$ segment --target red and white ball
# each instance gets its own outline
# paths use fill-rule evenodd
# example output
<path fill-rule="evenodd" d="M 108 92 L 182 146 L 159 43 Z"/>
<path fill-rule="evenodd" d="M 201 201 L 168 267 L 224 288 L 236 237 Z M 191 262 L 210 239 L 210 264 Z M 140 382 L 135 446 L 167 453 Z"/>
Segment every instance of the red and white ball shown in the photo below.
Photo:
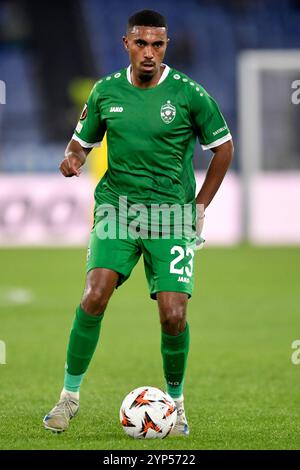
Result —
<path fill-rule="evenodd" d="M 125 433 L 130 436 L 137 439 L 144 439 L 165 438 L 170 432 L 176 423 L 177 415 L 177 410 L 174 400 L 165 392 L 157 388 L 149 386 L 143 386 L 131 391 L 123 400 L 120 410 L 120 420 Z"/>

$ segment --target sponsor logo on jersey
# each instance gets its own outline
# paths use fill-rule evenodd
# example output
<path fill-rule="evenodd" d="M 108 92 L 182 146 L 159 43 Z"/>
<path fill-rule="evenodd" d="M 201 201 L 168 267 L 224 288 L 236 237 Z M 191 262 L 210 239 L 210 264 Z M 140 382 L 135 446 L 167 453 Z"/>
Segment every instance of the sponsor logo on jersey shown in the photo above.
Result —
<path fill-rule="evenodd" d="M 110 108 L 110 112 L 120 113 L 123 112 L 123 107 L 117 107 L 113 106 Z"/>
<path fill-rule="evenodd" d="M 190 282 L 189 278 L 183 276 L 179 276 L 177 280 L 179 282 L 185 283 L 189 283 Z"/>
<path fill-rule="evenodd" d="M 171 123 L 174 119 L 176 115 L 176 110 L 175 106 L 171 105 L 171 101 L 169 99 L 166 104 L 162 105 L 160 111 L 160 115 L 163 122 L 167 124 Z"/>
<path fill-rule="evenodd" d="M 223 126 L 225 127 L 222 127 L 215 131 L 213 133 L 214 136 L 218 135 L 218 134 L 227 129 L 227 126 Z"/>
<path fill-rule="evenodd" d="M 85 104 L 81 114 L 79 120 L 84 120 L 87 116 L 88 108 L 87 104 Z"/>

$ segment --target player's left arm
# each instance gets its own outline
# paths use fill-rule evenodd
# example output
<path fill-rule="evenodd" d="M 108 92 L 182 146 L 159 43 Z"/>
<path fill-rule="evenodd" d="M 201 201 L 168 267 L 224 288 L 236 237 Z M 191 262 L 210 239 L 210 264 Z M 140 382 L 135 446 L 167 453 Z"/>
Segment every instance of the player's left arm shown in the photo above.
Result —
<path fill-rule="evenodd" d="M 210 162 L 206 175 L 205 179 L 201 188 L 196 198 L 196 205 L 204 205 L 203 210 L 205 210 L 213 199 L 219 188 L 230 165 L 233 157 L 234 149 L 232 139 L 218 146 L 211 149 L 214 154 Z"/>
<path fill-rule="evenodd" d="M 197 235 L 200 240 L 204 221 L 205 211 L 213 199 L 221 184 L 233 158 L 233 147 L 232 138 L 226 122 L 215 100 L 200 86 L 190 89 L 191 95 L 191 112 L 193 124 L 202 146 L 203 150 L 210 150 L 214 153 L 210 162 L 203 185 L 196 197 L 197 211 Z"/>
<path fill-rule="evenodd" d="M 232 139 L 224 143 L 211 149 L 214 154 L 210 162 L 205 179 L 199 192 L 196 197 L 196 211 L 197 215 L 196 224 L 196 229 L 199 246 L 203 246 L 204 240 L 201 236 L 203 229 L 205 213 L 205 210 L 213 199 L 219 188 L 231 163 L 233 157 L 234 149 Z"/>

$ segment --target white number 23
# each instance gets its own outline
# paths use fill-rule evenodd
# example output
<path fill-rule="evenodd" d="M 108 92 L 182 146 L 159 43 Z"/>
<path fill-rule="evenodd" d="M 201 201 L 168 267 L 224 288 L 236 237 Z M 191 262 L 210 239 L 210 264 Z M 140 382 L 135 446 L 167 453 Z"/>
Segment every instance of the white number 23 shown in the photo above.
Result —
<path fill-rule="evenodd" d="M 188 277 L 191 277 L 193 272 L 193 262 L 194 252 L 192 248 L 187 248 L 185 253 L 183 248 L 180 246 L 173 246 L 171 249 L 171 254 L 173 255 L 177 253 L 178 253 L 178 256 L 177 256 L 171 261 L 170 266 L 170 273 L 182 275 L 185 273 Z M 184 259 L 185 255 L 191 257 L 188 262 L 188 266 L 183 267 L 179 268 L 175 266 Z"/>

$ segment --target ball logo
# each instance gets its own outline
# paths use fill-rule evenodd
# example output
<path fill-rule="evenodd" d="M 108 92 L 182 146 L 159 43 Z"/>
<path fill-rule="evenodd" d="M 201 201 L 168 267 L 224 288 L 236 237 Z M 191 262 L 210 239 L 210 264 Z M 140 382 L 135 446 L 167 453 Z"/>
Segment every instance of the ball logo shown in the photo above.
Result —
<path fill-rule="evenodd" d="M 175 119 L 176 114 L 176 110 L 175 106 L 171 105 L 171 103 L 169 99 L 166 104 L 162 105 L 160 112 L 161 118 L 162 119 L 164 123 L 169 124 Z"/>

